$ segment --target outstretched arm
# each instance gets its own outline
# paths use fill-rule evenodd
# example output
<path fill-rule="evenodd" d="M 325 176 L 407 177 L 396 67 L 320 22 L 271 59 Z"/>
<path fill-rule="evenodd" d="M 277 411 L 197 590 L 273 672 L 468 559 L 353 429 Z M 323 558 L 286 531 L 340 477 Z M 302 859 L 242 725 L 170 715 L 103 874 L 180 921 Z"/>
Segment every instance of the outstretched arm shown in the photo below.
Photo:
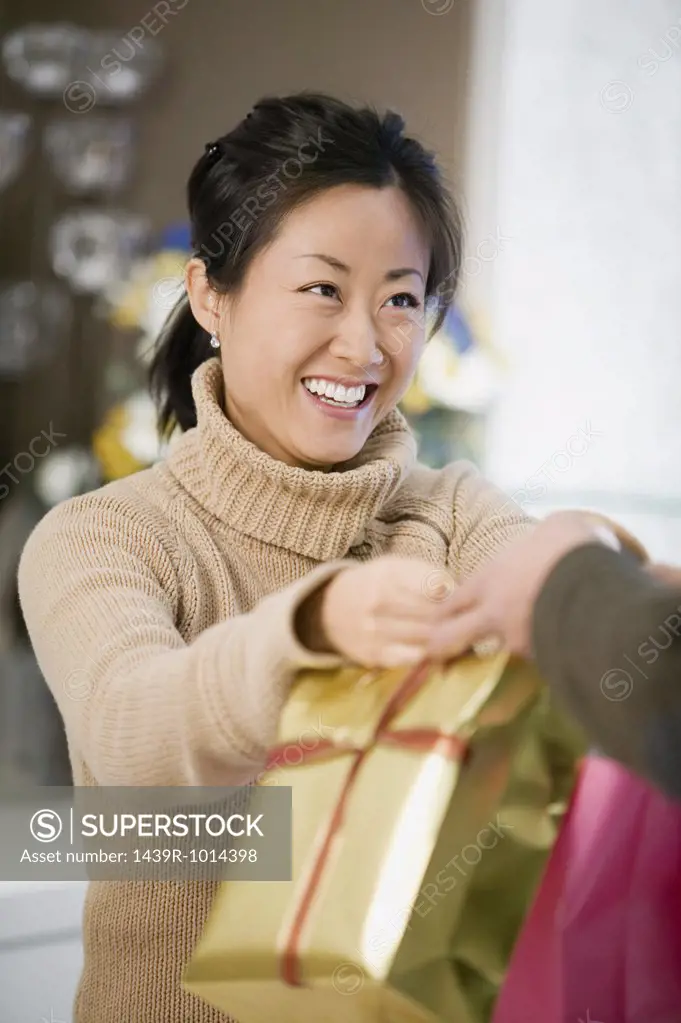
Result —
<path fill-rule="evenodd" d="M 535 526 L 535 520 L 529 516 L 502 491 L 484 478 L 473 464 L 468 462 L 457 462 L 450 467 L 460 473 L 455 486 L 454 499 L 454 532 L 448 561 L 448 565 L 458 581 L 467 578 L 512 541 L 526 535 Z"/>
<path fill-rule="evenodd" d="M 293 617 L 309 592 L 341 568 L 342 561 L 323 565 L 298 582 L 262 600 L 253 611 L 211 626 L 188 645 L 176 628 L 178 595 L 173 562 L 152 529 L 129 516 L 114 498 L 89 496 L 54 508 L 37 526 L 23 551 L 19 568 L 20 602 L 37 660 L 63 717 L 70 744 L 79 751 L 100 785 L 231 785 L 249 781 L 262 766 L 269 746 L 275 741 L 279 714 L 292 680 L 302 667 L 336 667 L 340 657 L 308 651 L 297 638 Z"/>

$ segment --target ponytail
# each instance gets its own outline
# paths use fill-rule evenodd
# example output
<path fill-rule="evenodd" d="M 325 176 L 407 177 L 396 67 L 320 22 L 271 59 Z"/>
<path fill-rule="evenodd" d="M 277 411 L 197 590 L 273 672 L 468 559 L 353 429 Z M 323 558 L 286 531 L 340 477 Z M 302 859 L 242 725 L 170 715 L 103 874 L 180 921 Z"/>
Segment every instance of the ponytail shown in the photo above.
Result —
<path fill-rule="evenodd" d="M 216 354 L 209 344 L 209 335 L 196 321 L 191 310 L 188 299 L 185 294 L 172 311 L 160 335 L 148 373 L 149 389 L 158 409 L 158 424 L 161 435 L 166 438 L 177 425 L 183 432 L 196 425 L 197 419 L 195 406 L 191 388 L 191 378 L 197 367 Z"/>

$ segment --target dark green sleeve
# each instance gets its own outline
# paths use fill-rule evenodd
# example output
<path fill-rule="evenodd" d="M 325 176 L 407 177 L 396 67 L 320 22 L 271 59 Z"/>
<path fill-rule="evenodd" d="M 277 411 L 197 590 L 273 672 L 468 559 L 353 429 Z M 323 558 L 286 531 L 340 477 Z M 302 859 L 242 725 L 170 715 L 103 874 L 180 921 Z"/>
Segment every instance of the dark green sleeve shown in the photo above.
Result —
<path fill-rule="evenodd" d="M 533 619 L 533 648 L 539 669 L 600 751 L 650 779 L 671 795 L 681 799 L 681 590 L 663 585 L 649 576 L 632 556 L 595 543 L 583 545 L 564 557 L 549 576 L 535 604 Z"/>

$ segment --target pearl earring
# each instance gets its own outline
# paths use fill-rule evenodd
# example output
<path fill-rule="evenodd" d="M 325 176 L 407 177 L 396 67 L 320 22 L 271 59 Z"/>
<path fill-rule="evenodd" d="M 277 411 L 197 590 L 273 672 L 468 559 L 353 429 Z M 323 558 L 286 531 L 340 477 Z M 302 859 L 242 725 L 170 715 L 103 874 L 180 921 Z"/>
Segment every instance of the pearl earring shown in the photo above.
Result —
<path fill-rule="evenodd" d="M 216 349 L 220 348 L 220 341 L 216 334 L 216 330 L 214 328 L 210 336 L 210 344 L 212 348 Z M 212 294 L 208 296 L 208 303 L 211 307 L 214 303 L 214 297 Z"/>

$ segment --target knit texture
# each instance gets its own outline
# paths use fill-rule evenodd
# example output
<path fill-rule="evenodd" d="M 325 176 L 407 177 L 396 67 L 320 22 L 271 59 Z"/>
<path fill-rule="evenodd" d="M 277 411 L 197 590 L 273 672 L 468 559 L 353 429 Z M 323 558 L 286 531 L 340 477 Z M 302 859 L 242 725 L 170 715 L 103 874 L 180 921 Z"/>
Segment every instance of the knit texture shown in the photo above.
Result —
<path fill-rule="evenodd" d="M 197 368 L 192 380 L 198 425 L 181 436 L 166 459 L 151 468 L 56 506 L 38 523 L 25 546 L 19 566 L 20 601 L 37 660 L 63 717 L 75 785 L 127 786 L 231 785 L 249 782 L 262 768 L 290 683 L 302 667 L 337 667 L 340 657 L 306 651 L 294 633 L 293 618 L 303 598 L 347 564 L 390 553 L 417 557 L 464 577 L 529 525 L 528 517 L 465 461 L 435 471 L 417 462 L 415 437 L 397 409 L 378 424 L 359 456 L 326 472 L 290 467 L 268 456 L 244 438 L 226 418 L 220 360 L 212 359 Z M 76 1002 L 75 1023 L 226 1023 L 227 1017 L 182 990 L 181 975 L 205 922 L 216 890 L 213 882 L 90 882 L 84 917 L 84 967 Z"/>

